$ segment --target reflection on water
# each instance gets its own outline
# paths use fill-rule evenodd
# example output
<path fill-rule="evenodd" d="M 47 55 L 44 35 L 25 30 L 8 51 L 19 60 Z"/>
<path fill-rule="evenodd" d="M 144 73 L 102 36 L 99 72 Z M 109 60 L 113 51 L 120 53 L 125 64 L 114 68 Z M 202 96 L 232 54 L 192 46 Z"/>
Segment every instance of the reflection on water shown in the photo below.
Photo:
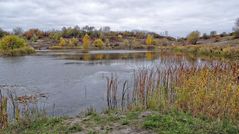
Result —
<path fill-rule="evenodd" d="M 59 51 L 41 51 L 36 54 L 36 56 L 14 57 L 10 58 L 0 58 L 0 85 L 17 85 L 22 87 L 26 87 L 31 90 L 48 94 L 48 100 L 46 107 L 50 113 L 54 108 L 55 114 L 60 114 L 75 115 L 88 107 L 92 106 L 101 111 L 106 105 L 105 95 L 106 85 L 106 81 L 105 76 L 109 76 L 113 73 L 119 77 L 119 83 L 127 79 L 130 83 L 133 76 L 134 70 L 140 67 L 146 67 L 156 66 L 160 69 L 166 68 L 173 65 L 184 63 L 188 65 L 203 64 L 208 64 L 215 61 L 207 61 L 194 57 L 190 57 L 179 55 L 149 51 L 128 51 L 124 50 L 116 51 L 90 51 L 89 53 L 85 53 L 75 50 L 63 50 Z"/>

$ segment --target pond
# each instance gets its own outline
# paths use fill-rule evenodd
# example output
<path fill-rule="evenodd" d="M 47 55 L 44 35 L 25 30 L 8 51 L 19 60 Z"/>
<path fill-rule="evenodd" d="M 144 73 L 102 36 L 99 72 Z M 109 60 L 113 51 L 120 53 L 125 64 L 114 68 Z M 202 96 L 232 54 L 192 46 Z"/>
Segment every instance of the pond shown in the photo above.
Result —
<path fill-rule="evenodd" d="M 135 70 L 141 67 L 151 67 L 156 66 L 161 69 L 166 68 L 169 66 L 185 63 L 188 65 L 199 64 L 199 65 L 212 63 L 212 61 L 203 60 L 199 58 L 173 54 L 163 53 L 156 51 L 138 50 L 140 51 L 122 50 L 98 51 L 90 51 L 86 54 L 76 50 L 56 50 L 54 51 L 38 51 L 36 55 L 21 57 L 10 57 L 0 58 L 0 85 L 5 85 L 13 87 L 19 92 L 23 92 L 22 89 L 28 89 L 23 91 L 24 93 L 31 92 L 38 92 L 47 94 L 48 98 L 45 102 L 44 106 L 50 114 L 65 115 L 76 115 L 90 107 L 94 107 L 98 112 L 106 108 L 106 77 L 113 74 L 118 76 L 119 82 L 123 82 L 125 80 L 131 81 Z"/>

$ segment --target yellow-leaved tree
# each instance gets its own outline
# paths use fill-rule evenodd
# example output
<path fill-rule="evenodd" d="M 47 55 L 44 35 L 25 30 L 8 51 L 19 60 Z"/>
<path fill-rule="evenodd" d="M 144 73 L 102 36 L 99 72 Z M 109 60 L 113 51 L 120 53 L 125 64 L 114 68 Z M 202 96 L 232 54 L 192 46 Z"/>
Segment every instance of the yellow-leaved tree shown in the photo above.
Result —
<path fill-rule="evenodd" d="M 83 38 L 83 47 L 84 49 L 88 49 L 90 44 L 90 38 L 87 33 Z"/>
<path fill-rule="evenodd" d="M 153 43 L 153 36 L 149 34 L 148 33 L 146 40 L 146 45 L 152 45 Z"/>

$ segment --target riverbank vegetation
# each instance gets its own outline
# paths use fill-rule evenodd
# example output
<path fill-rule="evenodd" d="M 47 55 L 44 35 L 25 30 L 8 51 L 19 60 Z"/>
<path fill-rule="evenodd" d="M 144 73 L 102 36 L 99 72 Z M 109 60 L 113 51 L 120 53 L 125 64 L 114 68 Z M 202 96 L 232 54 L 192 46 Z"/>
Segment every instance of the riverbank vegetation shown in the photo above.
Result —
<path fill-rule="evenodd" d="M 17 36 L 13 35 L 7 35 L 9 36 L 4 36 L 0 41 L 0 55 L 5 56 L 15 56 L 26 55 L 31 54 L 35 52 L 34 49 L 29 46 L 28 46 L 27 42 L 23 39 Z"/>
<path fill-rule="evenodd" d="M 180 53 L 190 54 L 194 56 L 205 56 L 211 58 L 223 58 L 237 60 L 239 59 L 239 50 L 238 46 L 234 45 L 220 45 L 222 46 L 214 45 L 189 45 L 185 46 L 164 46 L 160 47 L 160 50 L 163 51 L 173 52 Z M 238 42 L 239 44 L 239 39 Z"/>
<path fill-rule="evenodd" d="M 114 75 L 107 77 L 106 91 L 107 99 L 107 110 L 100 114 L 95 112 L 94 108 L 90 108 L 87 112 L 77 117 L 71 118 L 58 118 L 54 117 L 36 118 L 32 118 L 28 120 L 22 120 L 28 122 L 17 122 L 2 130 L 5 133 L 43 132 L 70 133 L 76 132 L 87 133 L 111 133 L 115 132 L 122 133 L 131 133 L 135 132 L 150 133 L 183 133 L 187 134 L 202 133 L 208 134 L 215 133 L 230 134 L 239 133 L 239 128 L 238 124 L 239 118 L 239 100 L 238 71 L 239 65 L 236 63 L 212 63 L 214 64 L 188 66 L 187 64 L 182 64 L 168 67 L 161 70 L 156 67 L 151 68 L 145 67 L 135 71 L 133 81 L 133 86 L 129 87 L 127 80 L 121 81 Z M 24 97 L 27 98 L 35 98 L 33 97 Z"/>

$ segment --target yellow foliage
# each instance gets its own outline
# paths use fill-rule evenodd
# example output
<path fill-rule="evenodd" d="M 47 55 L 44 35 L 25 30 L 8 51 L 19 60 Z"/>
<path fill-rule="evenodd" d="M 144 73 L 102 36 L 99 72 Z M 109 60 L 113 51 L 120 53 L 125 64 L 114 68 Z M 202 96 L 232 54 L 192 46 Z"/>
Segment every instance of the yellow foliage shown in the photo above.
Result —
<path fill-rule="evenodd" d="M 90 44 L 90 37 L 86 34 L 83 38 L 83 47 L 84 49 L 88 49 Z"/>
<path fill-rule="evenodd" d="M 146 44 L 148 45 L 152 45 L 153 43 L 153 36 L 149 34 L 148 33 L 146 40 Z"/>
<path fill-rule="evenodd" d="M 200 37 L 200 33 L 198 31 L 194 31 L 192 32 L 188 35 L 187 40 L 188 42 L 195 45 Z"/>
<path fill-rule="evenodd" d="M 74 37 L 69 40 L 69 45 L 73 47 L 73 46 L 77 46 L 78 42 L 78 39 Z"/>
<path fill-rule="evenodd" d="M 93 44 L 96 46 L 94 47 L 103 48 L 104 42 L 100 39 L 96 39 Z"/>
<path fill-rule="evenodd" d="M 66 46 L 67 43 L 65 39 L 61 37 L 59 42 L 58 46 L 62 46 L 60 47 Z"/>
<path fill-rule="evenodd" d="M 184 110 L 189 111 L 195 115 L 205 115 L 209 117 L 228 117 L 232 119 L 238 117 L 239 109 L 239 86 L 235 78 L 233 70 L 218 70 L 214 68 L 214 70 L 207 67 L 196 71 L 194 70 L 190 70 L 186 73 L 180 77 L 181 83 L 177 88 L 176 92 L 178 97 L 176 103 L 177 107 Z"/>
<path fill-rule="evenodd" d="M 187 67 L 183 65 L 175 68 L 173 67 L 166 68 L 164 71 L 157 70 L 143 69 L 136 72 L 134 81 L 135 85 L 133 97 L 135 101 L 132 106 L 142 109 L 152 109 L 156 110 L 165 111 L 172 109 L 172 108 L 181 111 L 189 112 L 195 116 L 204 116 L 210 118 L 238 120 L 239 118 L 239 78 L 238 80 L 239 72 L 239 64 L 217 64 L 215 65 L 195 66 Z M 155 83 L 159 83 L 155 85 Z"/>
<path fill-rule="evenodd" d="M 14 35 L 7 35 L 9 36 L 4 36 L 0 41 L 0 49 L 4 50 L 8 50 L 12 49 L 10 50 L 21 48 L 26 47 L 28 46 L 25 40 L 24 39 Z"/>

